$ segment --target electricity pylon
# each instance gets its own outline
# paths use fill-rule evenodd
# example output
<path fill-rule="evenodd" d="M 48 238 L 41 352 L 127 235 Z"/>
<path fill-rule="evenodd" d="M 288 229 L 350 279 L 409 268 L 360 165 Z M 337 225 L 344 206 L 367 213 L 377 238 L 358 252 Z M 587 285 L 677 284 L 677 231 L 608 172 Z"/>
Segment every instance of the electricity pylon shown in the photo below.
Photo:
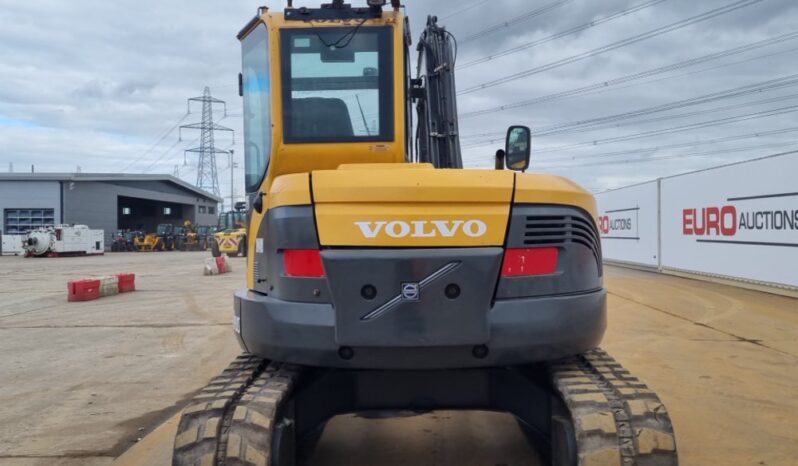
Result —
<path fill-rule="evenodd" d="M 190 152 L 199 154 L 196 186 L 217 196 L 221 196 L 219 184 L 216 161 L 216 153 L 228 154 L 229 152 L 215 148 L 214 131 L 230 131 L 233 135 L 233 143 L 235 143 L 234 130 L 214 123 L 213 118 L 213 104 L 219 104 L 223 105 L 225 117 L 227 115 L 226 102 L 212 97 L 209 88 L 205 86 L 203 96 L 188 99 L 187 105 L 190 114 L 191 102 L 202 102 L 202 117 L 201 122 L 180 126 L 180 137 L 182 141 L 182 129 L 201 129 L 200 146 L 195 148 L 185 150 L 184 154 Z"/>

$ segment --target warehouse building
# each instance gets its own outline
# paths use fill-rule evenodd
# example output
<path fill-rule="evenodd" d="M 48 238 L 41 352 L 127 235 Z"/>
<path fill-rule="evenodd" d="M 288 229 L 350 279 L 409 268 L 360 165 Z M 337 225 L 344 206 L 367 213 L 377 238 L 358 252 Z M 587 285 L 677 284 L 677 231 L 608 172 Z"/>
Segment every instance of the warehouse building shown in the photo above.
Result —
<path fill-rule="evenodd" d="M 91 228 L 105 230 L 105 243 L 109 245 L 115 231 L 124 229 L 154 231 L 157 225 L 163 223 L 182 224 L 186 219 L 198 225 L 216 225 L 219 205 L 222 199 L 170 175 L 116 174 L 63 173 L 0 173 L 0 228 L 3 234 L 23 234 L 28 230 L 42 226 L 58 224 L 84 224 Z"/>

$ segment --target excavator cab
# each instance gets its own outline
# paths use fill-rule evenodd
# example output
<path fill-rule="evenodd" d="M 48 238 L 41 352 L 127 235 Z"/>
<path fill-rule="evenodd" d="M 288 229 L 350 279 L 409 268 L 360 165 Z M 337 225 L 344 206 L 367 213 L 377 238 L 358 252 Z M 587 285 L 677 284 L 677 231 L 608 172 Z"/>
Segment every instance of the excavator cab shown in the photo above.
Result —
<path fill-rule="evenodd" d="M 242 70 L 239 80 L 244 109 L 246 190 L 251 204 L 247 235 L 247 287 L 235 292 L 233 329 L 245 353 L 203 391 L 184 413 L 176 438 L 174 464 L 294 464 L 294 453 L 334 415 L 364 411 L 473 409 L 511 412 L 550 462 L 559 466 L 649 464 L 676 465 L 672 428 L 655 395 L 599 349 L 606 325 L 606 300 L 594 197 L 578 185 L 558 176 L 529 173 L 530 131 L 526 126 L 510 126 L 500 169 L 464 170 L 459 143 L 455 81 L 456 56 L 453 35 L 429 16 L 417 44 L 418 62 L 410 63 L 410 25 L 398 1 L 369 0 L 367 6 L 355 7 L 336 0 L 319 8 L 289 7 L 280 12 L 264 8 L 241 30 Z"/>

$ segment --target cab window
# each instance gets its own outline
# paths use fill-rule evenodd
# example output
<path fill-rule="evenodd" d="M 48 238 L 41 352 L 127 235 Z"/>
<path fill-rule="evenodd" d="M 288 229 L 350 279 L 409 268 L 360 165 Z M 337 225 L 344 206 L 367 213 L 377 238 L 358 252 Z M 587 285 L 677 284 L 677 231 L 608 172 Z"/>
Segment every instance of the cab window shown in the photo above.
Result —
<path fill-rule="evenodd" d="M 266 172 L 270 157 L 272 138 L 269 62 L 268 35 L 265 25 L 261 24 L 243 39 L 242 43 L 243 113 L 243 119 L 245 146 L 245 179 L 246 189 L 248 193 L 256 192 Z"/>
<path fill-rule="evenodd" d="M 370 27 L 318 28 L 288 29 L 281 31 L 284 137 L 286 143 L 384 141 L 392 141 L 394 136 L 393 115 L 393 66 L 391 29 L 387 27 Z"/>

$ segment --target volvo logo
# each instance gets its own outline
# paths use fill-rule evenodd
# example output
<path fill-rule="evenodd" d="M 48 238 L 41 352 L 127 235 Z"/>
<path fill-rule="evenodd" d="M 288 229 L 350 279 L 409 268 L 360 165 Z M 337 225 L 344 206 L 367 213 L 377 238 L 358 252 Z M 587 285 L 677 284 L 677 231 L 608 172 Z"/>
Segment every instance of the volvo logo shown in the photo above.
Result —
<path fill-rule="evenodd" d="M 414 282 L 410 282 L 406 283 L 402 283 L 401 288 L 401 292 L 403 300 L 414 301 L 419 301 L 420 295 L 419 284 Z"/>
<path fill-rule="evenodd" d="M 358 221 L 354 222 L 365 238 L 377 238 L 381 233 L 393 238 L 426 238 L 437 237 L 452 238 L 461 233 L 469 237 L 476 238 L 484 236 L 487 232 L 487 225 L 483 220 L 472 219 L 468 220 L 436 220 L 402 221 L 398 220 L 390 221 Z"/>
<path fill-rule="evenodd" d="M 361 321 L 371 321 L 398 307 L 405 301 L 418 301 L 423 290 L 437 280 L 448 275 L 461 265 L 461 261 L 454 261 L 445 265 L 418 282 L 402 282 L 400 286 L 400 293 L 375 309 L 367 313 L 360 318 Z"/>

